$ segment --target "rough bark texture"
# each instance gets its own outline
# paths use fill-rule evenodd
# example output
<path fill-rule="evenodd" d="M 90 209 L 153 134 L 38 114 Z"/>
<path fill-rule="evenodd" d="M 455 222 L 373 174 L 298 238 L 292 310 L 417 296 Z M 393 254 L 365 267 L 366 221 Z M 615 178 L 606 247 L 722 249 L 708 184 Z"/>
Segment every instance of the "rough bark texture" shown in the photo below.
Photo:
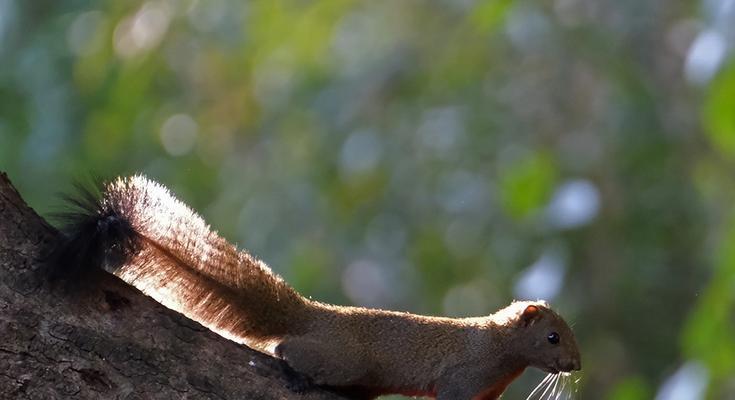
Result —
<path fill-rule="evenodd" d="M 299 395 L 286 388 L 289 375 L 280 361 L 220 337 L 198 324 L 165 308 L 113 276 L 100 272 L 85 282 L 49 282 L 44 276 L 40 261 L 59 233 L 24 203 L 4 173 L 0 173 L 0 399 L 341 399 L 334 394 L 314 388 Z"/>

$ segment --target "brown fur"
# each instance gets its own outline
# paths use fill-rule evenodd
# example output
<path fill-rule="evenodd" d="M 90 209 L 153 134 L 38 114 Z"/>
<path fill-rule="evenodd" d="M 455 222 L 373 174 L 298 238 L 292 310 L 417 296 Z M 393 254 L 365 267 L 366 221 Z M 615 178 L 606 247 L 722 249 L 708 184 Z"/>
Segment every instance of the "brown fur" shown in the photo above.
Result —
<path fill-rule="evenodd" d="M 172 196 L 164 187 L 141 176 L 116 180 L 107 186 L 101 205 L 115 211 L 127 220 L 139 237 L 137 251 L 119 268 L 108 268 L 115 274 L 165 305 L 236 341 L 282 358 L 294 369 L 308 376 L 317 384 L 337 387 L 369 397 L 391 393 L 432 396 L 441 399 L 496 399 L 526 367 L 533 366 L 551 372 L 580 369 L 579 353 L 573 334 L 563 319 L 542 302 L 515 302 L 491 316 L 459 319 L 433 317 L 371 309 L 328 305 L 303 298 L 262 262 L 232 245 L 218 235 L 194 212 Z M 558 332 L 562 340 L 556 345 L 547 342 L 549 332 Z"/>

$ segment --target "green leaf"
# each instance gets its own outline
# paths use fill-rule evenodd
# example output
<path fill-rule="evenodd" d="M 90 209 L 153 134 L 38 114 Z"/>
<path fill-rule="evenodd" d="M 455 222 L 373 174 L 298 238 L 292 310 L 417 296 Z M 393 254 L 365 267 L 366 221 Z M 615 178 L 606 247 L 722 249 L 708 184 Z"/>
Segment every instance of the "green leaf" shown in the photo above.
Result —
<path fill-rule="evenodd" d="M 504 22 L 506 14 L 513 2 L 509 0 L 491 0 L 481 2 L 473 11 L 470 17 L 472 23 L 477 29 L 483 32 L 491 31 Z"/>
<path fill-rule="evenodd" d="M 646 384 L 645 380 L 637 376 L 627 378 L 617 385 L 608 398 L 608 400 L 644 400 L 653 398 L 650 387 Z"/>
<path fill-rule="evenodd" d="M 707 95 L 706 102 L 703 113 L 703 123 L 705 127 L 705 133 L 714 147 L 725 156 L 729 158 L 735 158 L 735 95 L 735 63 L 731 63 L 718 77 L 712 84 Z"/>
<path fill-rule="evenodd" d="M 511 216 L 517 219 L 523 219 L 531 215 L 545 204 L 549 198 L 557 176 L 557 167 L 553 159 L 549 154 L 538 152 L 525 157 L 509 168 L 500 176 L 501 198 L 503 206 Z"/>
<path fill-rule="evenodd" d="M 735 342 L 731 341 L 735 333 L 735 322 L 732 317 L 735 310 L 735 218 L 731 218 L 728 224 L 727 233 L 722 237 L 718 256 L 715 262 L 715 271 L 712 281 L 700 298 L 684 329 L 683 346 L 686 354 L 690 357 L 702 360 L 711 371 L 714 379 L 730 377 L 735 369 Z"/>

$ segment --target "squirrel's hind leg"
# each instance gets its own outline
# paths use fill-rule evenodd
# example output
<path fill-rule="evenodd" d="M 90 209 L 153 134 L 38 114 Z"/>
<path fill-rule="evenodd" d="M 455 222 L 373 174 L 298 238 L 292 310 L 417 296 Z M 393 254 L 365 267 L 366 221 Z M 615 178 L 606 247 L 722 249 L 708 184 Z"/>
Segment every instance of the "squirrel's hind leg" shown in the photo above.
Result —
<path fill-rule="evenodd" d="M 306 375 L 317 385 L 336 386 L 342 387 L 356 385 L 366 374 L 367 370 L 359 356 L 359 352 L 353 351 L 345 347 L 337 346 L 333 343 L 328 344 L 314 339 L 299 337 L 288 337 L 275 348 L 275 355 L 283 360 L 296 371 Z"/>

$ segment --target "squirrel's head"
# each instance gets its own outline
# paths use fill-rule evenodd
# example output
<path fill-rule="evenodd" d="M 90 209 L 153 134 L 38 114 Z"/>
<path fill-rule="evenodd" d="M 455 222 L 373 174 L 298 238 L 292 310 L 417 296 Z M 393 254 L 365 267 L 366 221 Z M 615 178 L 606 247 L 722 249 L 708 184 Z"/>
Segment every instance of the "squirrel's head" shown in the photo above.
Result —
<path fill-rule="evenodd" d="M 524 356 L 529 365 L 550 373 L 569 372 L 581 369 L 581 361 L 579 349 L 574 335 L 567 323 L 544 302 L 515 302 L 504 310 L 513 314 L 511 325 L 514 332 L 513 337 L 517 338 L 516 344 L 522 347 L 514 350 Z"/>

